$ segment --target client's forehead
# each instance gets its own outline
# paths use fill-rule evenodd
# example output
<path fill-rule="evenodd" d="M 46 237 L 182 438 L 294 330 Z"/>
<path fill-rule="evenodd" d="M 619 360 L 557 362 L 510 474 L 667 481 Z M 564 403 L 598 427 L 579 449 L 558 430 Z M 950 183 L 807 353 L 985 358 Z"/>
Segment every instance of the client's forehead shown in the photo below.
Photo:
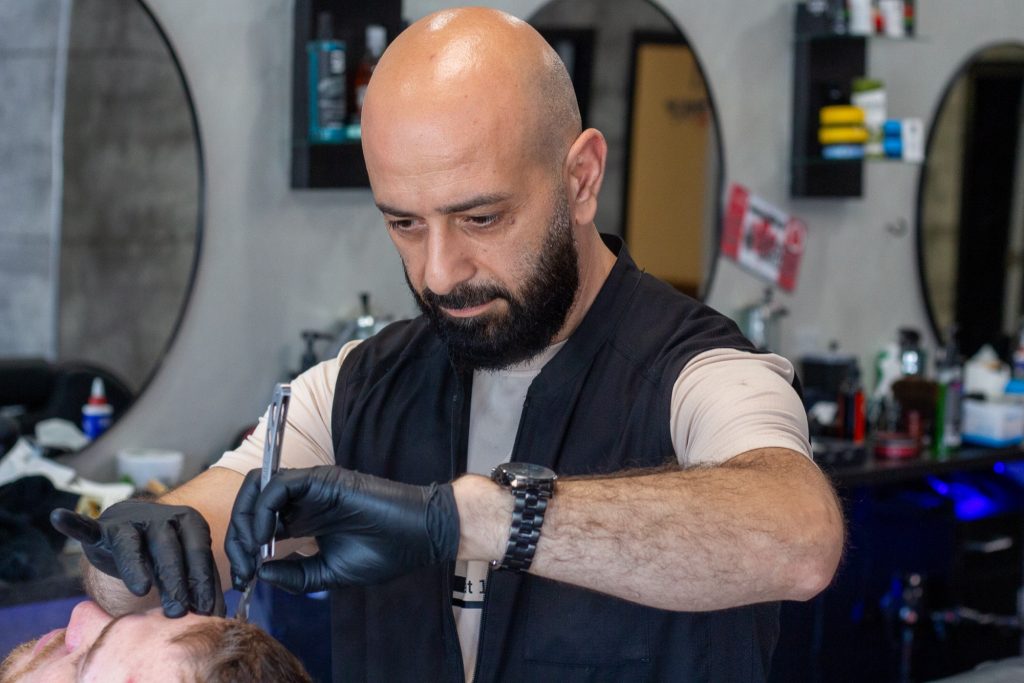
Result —
<path fill-rule="evenodd" d="M 175 665 L 184 666 L 188 660 L 185 648 L 170 643 L 171 639 L 192 627 L 217 617 L 203 617 L 193 614 L 177 619 L 164 618 L 159 608 L 150 612 L 121 615 L 107 624 L 93 643 L 77 668 L 78 680 L 108 680 L 110 662 L 125 666 L 126 673 L 137 675 L 151 675 L 153 680 L 173 680 Z M 148 677 L 131 679 L 136 683 L 152 680 Z"/>

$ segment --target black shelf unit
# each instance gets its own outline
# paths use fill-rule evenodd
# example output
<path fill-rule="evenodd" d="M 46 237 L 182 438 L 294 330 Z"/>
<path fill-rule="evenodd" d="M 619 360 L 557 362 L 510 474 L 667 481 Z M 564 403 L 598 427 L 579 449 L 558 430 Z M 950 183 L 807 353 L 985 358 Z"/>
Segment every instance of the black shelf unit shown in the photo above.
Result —
<path fill-rule="evenodd" d="M 365 27 L 371 23 L 385 26 L 388 43 L 403 29 L 400 0 L 376 0 L 372 3 L 349 0 L 295 0 L 293 50 L 291 187 L 295 189 L 368 187 L 368 178 L 359 141 L 332 144 L 310 143 L 307 132 L 309 112 L 307 88 L 308 78 L 306 44 L 315 38 L 317 17 L 323 12 L 331 14 L 337 36 L 346 41 L 346 73 L 352 75 L 365 49 Z"/>
<path fill-rule="evenodd" d="M 861 159 L 843 160 L 822 159 L 818 136 L 820 108 L 829 104 L 848 103 L 853 80 L 866 74 L 867 38 L 863 36 L 827 33 L 820 30 L 818 19 L 801 3 L 796 6 L 795 23 L 793 98 L 793 116 L 790 195 L 795 198 L 832 197 L 862 197 L 863 163 Z"/>

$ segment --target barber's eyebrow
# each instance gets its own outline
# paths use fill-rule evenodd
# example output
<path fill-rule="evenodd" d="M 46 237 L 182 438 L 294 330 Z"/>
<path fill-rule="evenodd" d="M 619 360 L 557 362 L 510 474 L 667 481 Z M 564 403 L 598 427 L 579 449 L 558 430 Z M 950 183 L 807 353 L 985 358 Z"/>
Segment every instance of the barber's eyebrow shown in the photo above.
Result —
<path fill-rule="evenodd" d="M 104 627 L 98 637 L 86 651 L 76 661 L 76 681 L 81 681 L 98 651 L 105 642 L 108 635 L 116 624 L 126 617 L 133 615 L 135 613 L 127 613 L 116 617 Z"/>
<path fill-rule="evenodd" d="M 508 200 L 510 195 L 502 193 L 494 193 L 478 195 L 456 203 L 442 206 L 437 208 L 437 212 L 443 214 L 447 215 L 464 212 L 479 207 L 493 205 Z M 409 216 L 415 213 L 407 211 L 378 202 L 376 204 L 379 210 L 386 214 L 397 216 Z"/>

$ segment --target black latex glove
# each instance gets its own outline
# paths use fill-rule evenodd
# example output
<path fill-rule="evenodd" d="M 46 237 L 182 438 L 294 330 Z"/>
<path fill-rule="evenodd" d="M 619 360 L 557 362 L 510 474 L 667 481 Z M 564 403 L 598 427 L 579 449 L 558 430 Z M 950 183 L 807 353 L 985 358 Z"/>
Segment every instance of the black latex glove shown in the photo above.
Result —
<path fill-rule="evenodd" d="M 420 567 L 455 559 L 459 543 L 459 519 L 451 484 L 420 486 L 405 484 L 332 466 L 279 471 L 261 493 L 259 470 L 250 471 L 237 495 L 225 544 L 235 588 L 243 589 L 256 570 L 260 544 L 269 542 L 274 530 L 275 512 L 281 513 L 276 538 L 316 537 L 320 553 L 305 558 L 269 561 L 259 568 L 259 578 L 294 593 L 307 593 L 342 586 L 380 583 Z"/>
<path fill-rule="evenodd" d="M 225 606 L 217 570 L 213 556 L 210 530 L 204 518 L 194 508 L 133 500 L 128 500 L 110 506 L 96 521 L 64 508 L 55 509 L 50 516 L 51 525 L 66 535 L 81 542 L 87 558 L 99 571 L 122 580 L 133 594 L 141 597 L 147 594 L 155 583 L 160 593 L 164 614 L 169 617 L 180 617 L 191 611 L 204 615 L 224 616 Z"/>

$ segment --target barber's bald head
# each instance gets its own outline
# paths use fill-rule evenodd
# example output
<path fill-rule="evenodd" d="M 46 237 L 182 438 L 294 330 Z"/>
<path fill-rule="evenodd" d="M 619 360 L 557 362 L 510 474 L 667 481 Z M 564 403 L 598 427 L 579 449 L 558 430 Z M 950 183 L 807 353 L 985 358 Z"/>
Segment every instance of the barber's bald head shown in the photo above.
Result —
<path fill-rule="evenodd" d="M 569 333 L 580 320 L 615 258 L 599 239 L 594 220 L 607 149 L 602 135 L 594 129 L 583 131 L 571 81 L 558 56 L 533 28 L 512 16 L 491 9 L 467 8 L 437 12 L 408 27 L 385 52 L 370 81 L 362 112 L 363 150 L 372 190 L 403 263 L 409 286 L 456 361 L 467 368 L 499 368 L 526 360 Z"/>
<path fill-rule="evenodd" d="M 538 161 L 558 169 L 569 147 L 581 131 L 580 115 L 570 77 L 557 54 L 529 24 L 502 12 L 481 7 L 443 10 L 417 21 L 396 38 L 380 60 L 367 91 L 363 112 L 363 132 L 368 162 L 372 167 L 378 156 L 396 151 L 389 143 L 399 134 L 406 142 L 438 147 L 435 151 L 444 154 L 443 146 L 461 141 L 487 145 L 500 141 L 535 154 Z M 425 122 L 433 128 L 429 135 L 422 128 Z"/>

